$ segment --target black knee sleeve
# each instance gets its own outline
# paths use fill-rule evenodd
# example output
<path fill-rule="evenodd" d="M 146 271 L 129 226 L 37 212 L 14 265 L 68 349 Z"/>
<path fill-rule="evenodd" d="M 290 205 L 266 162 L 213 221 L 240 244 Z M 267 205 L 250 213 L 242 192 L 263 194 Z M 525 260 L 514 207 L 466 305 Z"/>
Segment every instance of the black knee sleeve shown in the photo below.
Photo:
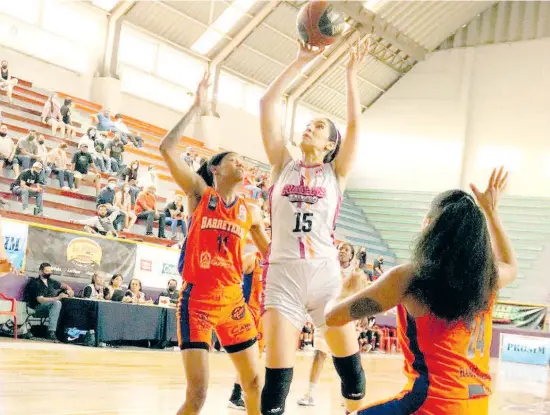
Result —
<path fill-rule="evenodd" d="M 362 367 L 360 354 L 359 352 L 355 354 L 344 358 L 333 357 L 334 366 L 341 380 L 341 389 L 342 395 L 345 399 L 354 400 L 360 400 L 365 396 L 366 382 L 365 374 Z"/>
<path fill-rule="evenodd" d="M 261 396 L 261 413 L 264 415 L 276 415 L 284 413 L 286 399 L 288 395 L 293 376 L 293 368 L 274 369 L 270 368 L 266 368 L 265 384 Z"/>

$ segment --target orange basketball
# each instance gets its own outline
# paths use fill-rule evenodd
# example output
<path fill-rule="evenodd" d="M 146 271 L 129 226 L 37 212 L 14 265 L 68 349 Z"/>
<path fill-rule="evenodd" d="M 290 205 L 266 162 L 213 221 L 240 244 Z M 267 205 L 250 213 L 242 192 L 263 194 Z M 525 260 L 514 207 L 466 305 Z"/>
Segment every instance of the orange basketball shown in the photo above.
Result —
<path fill-rule="evenodd" d="M 319 47 L 331 45 L 344 31 L 345 23 L 343 14 L 334 11 L 332 6 L 326 1 L 310 1 L 302 7 L 297 16 L 297 28 L 299 40 L 313 46 Z"/>

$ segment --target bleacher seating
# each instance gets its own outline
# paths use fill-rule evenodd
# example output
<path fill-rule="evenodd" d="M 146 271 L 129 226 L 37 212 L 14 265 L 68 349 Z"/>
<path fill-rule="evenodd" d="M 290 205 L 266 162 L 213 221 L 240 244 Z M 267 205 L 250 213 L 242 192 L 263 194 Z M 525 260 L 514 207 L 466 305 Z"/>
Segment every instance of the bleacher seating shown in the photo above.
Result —
<path fill-rule="evenodd" d="M 382 238 L 396 256 L 399 263 L 406 261 L 410 258 L 411 247 L 414 239 L 420 231 L 422 219 L 428 211 L 430 202 L 437 193 L 381 190 L 348 190 L 348 195 L 365 214 L 368 219 L 380 233 Z M 550 199 L 542 198 L 504 196 L 501 202 L 500 209 L 503 222 L 508 231 L 517 254 L 519 265 L 519 275 L 517 281 L 501 290 L 498 297 L 502 300 L 528 300 L 519 295 L 517 288 L 523 284 L 536 284 L 536 265 L 541 256 L 545 242 L 549 240 L 550 230 Z"/>

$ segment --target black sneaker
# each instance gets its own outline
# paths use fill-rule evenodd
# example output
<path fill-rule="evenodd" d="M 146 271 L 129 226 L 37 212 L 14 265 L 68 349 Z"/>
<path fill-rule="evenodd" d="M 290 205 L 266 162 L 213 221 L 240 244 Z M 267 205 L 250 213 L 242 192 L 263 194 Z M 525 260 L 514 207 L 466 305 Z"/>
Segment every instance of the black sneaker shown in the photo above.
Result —
<path fill-rule="evenodd" d="M 238 410 L 245 411 L 246 409 L 245 404 L 241 396 L 237 398 L 233 398 L 229 400 L 228 405 L 229 408 Z"/>
<path fill-rule="evenodd" d="M 49 331 L 46 337 L 46 339 L 52 341 L 57 342 L 58 340 L 55 332 L 53 331 Z"/>

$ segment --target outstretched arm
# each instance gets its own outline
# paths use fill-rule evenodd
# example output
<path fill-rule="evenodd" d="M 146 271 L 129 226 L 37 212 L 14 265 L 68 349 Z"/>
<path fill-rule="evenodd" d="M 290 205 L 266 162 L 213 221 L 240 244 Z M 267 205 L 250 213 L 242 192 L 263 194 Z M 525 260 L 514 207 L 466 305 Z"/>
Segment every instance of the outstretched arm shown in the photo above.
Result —
<path fill-rule="evenodd" d="M 502 166 L 498 171 L 494 168 L 486 190 L 482 194 L 473 183 L 470 186 L 474 195 L 485 215 L 491 240 L 492 248 L 496 258 L 499 277 L 499 288 L 502 288 L 511 283 L 516 279 L 518 272 L 518 267 L 516 255 L 511 242 L 503 226 L 498 213 L 498 204 L 501 194 L 507 183 L 508 174 Z"/>
<path fill-rule="evenodd" d="M 364 62 L 367 54 L 370 48 L 370 38 L 367 39 L 351 48 L 346 72 L 347 92 L 347 120 L 346 135 L 341 145 L 340 152 L 337 156 L 335 162 L 335 169 L 341 189 L 345 188 L 346 183 L 354 162 L 357 150 L 358 138 L 360 131 L 359 125 L 360 125 L 361 110 L 360 97 L 357 79 L 357 74 L 360 67 Z"/>
<path fill-rule="evenodd" d="M 195 116 L 199 115 L 207 100 L 206 96 L 209 83 L 209 75 L 207 71 L 199 84 L 196 94 L 195 100 L 193 104 L 182 118 L 167 134 L 161 141 L 160 146 L 160 151 L 176 183 L 189 195 L 193 195 L 196 199 L 200 197 L 204 191 L 206 184 L 203 179 L 184 162 L 179 156 L 177 149 L 178 140 Z"/>
<path fill-rule="evenodd" d="M 291 156 L 286 146 L 280 120 L 277 115 L 277 106 L 281 99 L 284 92 L 289 85 L 300 73 L 303 68 L 311 61 L 323 52 L 322 48 L 314 51 L 310 46 L 300 43 L 298 53 L 296 58 L 272 83 L 260 101 L 260 126 L 264 147 L 273 170 L 272 175 L 275 180 L 281 169 L 291 160 Z"/>

